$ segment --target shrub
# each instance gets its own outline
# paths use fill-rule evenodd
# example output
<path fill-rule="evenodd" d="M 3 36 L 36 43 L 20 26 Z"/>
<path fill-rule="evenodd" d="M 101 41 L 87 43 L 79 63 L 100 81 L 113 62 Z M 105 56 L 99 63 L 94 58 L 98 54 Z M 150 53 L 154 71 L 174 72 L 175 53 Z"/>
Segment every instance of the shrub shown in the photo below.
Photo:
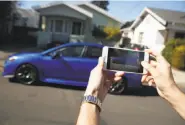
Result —
<path fill-rule="evenodd" d="M 176 68 L 181 69 L 185 69 L 185 45 L 182 45 L 178 46 L 174 49 L 172 57 L 172 61 L 171 62 L 172 66 L 174 66 Z"/>
<path fill-rule="evenodd" d="M 104 30 L 96 26 L 94 26 L 92 33 L 93 36 L 96 37 L 100 38 L 104 38 L 108 35 L 104 32 Z"/>
<path fill-rule="evenodd" d="M 169 42 L 167 42 L 165 47 L 162 52 L 162 54 L 167 60 L 170 64 L 172 64 L 172 60 L 174 51 L 176 47 L 183 45 L 185 45 L 185 40 L 181 39 L 174 39 L 170 40 Z"/>
<path fill-rule="evenodd" d="M 109 40 L 117 40 L 115 41 L 120 40 L 121 36 L 121 33 L 119 28 L 111 27 L 106 27 L 105 26 L 104 31 L 107 35 L 106 39 Z"/>

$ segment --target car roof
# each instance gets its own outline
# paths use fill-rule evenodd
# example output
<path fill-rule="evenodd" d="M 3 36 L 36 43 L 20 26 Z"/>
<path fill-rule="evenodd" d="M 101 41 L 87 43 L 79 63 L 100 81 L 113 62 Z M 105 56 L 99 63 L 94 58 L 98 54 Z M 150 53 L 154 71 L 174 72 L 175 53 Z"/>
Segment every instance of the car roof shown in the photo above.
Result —
<path fill-rule="evenodd" d="M 73 45 L 79 45 L 90 46 L 103 47 L 103 45 L 101 44 L 96 43 L 84 42 L 73 43 L 71 42 L 72 43 L 62 44 L 64 45 L 68 45 L 66 46 Z"/>
<path fill-rule="evenodd" d="M 103 48 L 103 45 L 101 44 L 95 43 L 85 42 L 81 42 L 75 43 L 72 42 L 68 43 L 58 46 L 54 48 L 49 49 L 41 53 L 44 54 L 48 52 L 50 52 L 54 50 L 58 49 L 62 47 L 71 46 L 77 45 L 81 46 L 85 46 L 98 47 Z"/>

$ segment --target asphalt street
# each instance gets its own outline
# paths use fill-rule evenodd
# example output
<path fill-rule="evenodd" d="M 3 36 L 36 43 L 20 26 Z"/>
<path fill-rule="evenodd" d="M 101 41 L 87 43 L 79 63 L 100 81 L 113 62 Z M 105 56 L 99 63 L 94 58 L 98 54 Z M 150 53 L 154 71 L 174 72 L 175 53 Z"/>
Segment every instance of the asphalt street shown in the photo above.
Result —
<path fill-rule="evenodd" d="M 80 88 L 69 87 L 58 85 L 41 84 L 36 86 L 29 86 L 16 83 L 9 83 L 7 79 L 0 77 L 0 125 L 74 125 L 76 121 L 78 115 L 80 104 L 84 90 Z M 185 123 L 178 115 L 170 106 L 167 102 L 159 97 L 154 89 L 136 89 L 128 91 L 126 95 L 117 96 L 115 95 L 108 95 L 103 105 L 101 116 L 101 125 L 184 125 Z"/>

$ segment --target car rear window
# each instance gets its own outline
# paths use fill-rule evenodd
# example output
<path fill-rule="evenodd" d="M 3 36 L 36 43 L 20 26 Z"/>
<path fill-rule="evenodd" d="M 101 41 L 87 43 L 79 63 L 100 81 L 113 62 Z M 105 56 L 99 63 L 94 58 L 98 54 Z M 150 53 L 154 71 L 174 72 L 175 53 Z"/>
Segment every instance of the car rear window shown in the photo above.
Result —
<path fill-rule="evenodd" d="M 102 48 L 96 47 L 88 47 L 86 57 L 91 58 L 99 58 L 102 54 Z"/>

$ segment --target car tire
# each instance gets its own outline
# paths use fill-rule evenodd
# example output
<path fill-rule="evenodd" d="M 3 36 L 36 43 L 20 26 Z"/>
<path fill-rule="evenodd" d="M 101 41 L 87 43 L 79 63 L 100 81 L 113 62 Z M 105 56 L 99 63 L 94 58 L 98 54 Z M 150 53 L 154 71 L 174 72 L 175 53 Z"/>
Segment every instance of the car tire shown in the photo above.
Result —
<path fill-rule="evenodd" d="M 21 65 L 17 68 L 17 69 L 15 73 L 15 77 L 17 81 L 23 84 L 30 85 L 35 84 L 38 80 L 38 71 L 33 65 L 29 64 L 23 64 Z"/>
<path fill-rule="evenodd" d="M 120 95 L 126 92 L 127 90 L 127 80 L 124 76 L 123 79 L 120 81 L 113 84 L 112 85 L 109 90 L 109 93 L 115 95 Z"/>

